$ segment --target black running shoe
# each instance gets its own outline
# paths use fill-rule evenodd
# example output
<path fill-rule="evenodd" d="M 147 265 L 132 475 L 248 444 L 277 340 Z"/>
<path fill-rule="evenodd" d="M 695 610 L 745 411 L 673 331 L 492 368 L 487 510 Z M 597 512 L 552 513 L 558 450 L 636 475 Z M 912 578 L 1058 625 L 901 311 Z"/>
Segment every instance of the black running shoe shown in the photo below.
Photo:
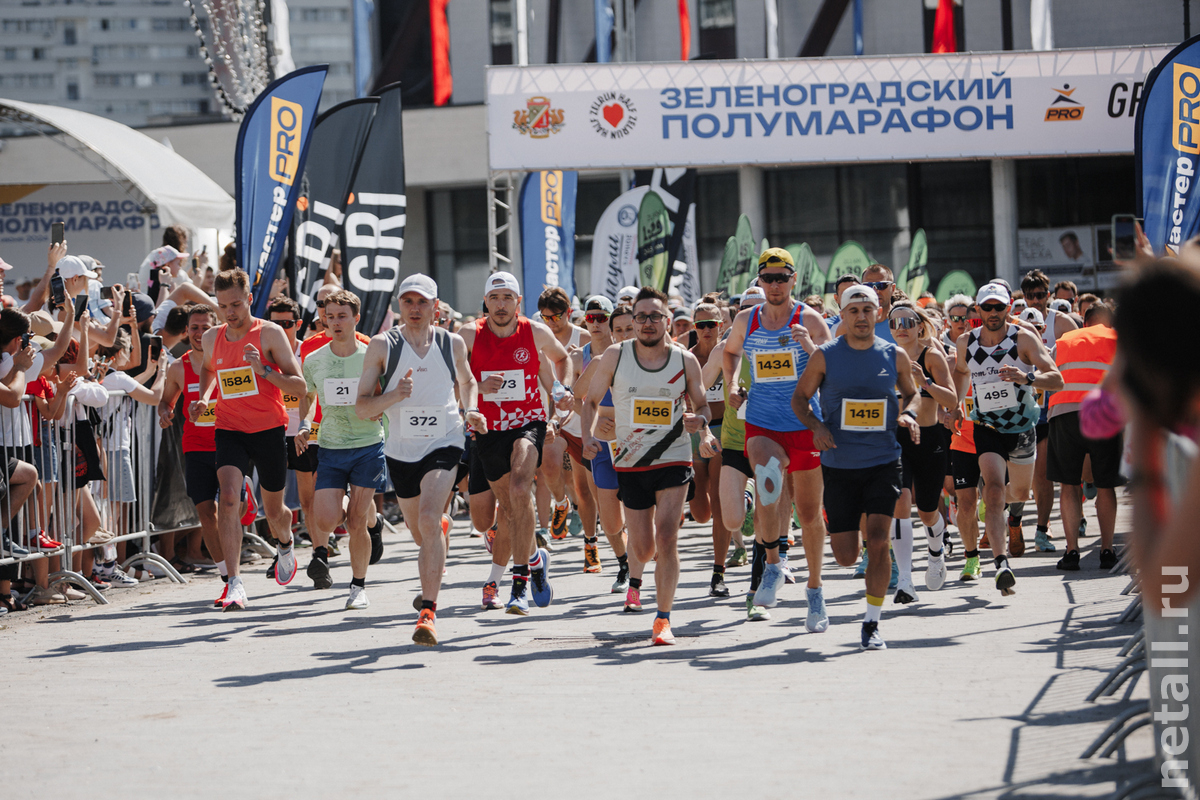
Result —
<path fill-rule="evenodd" d="M 710 586 L 709 597 L 722 598 L 729 597 L 730 593 L 723 579 L 723 574 L 719 573 L 713 573 Z"/>
<path fill-rule="evenodd" d="M 1103 549 L 1100 554 L 1099 559 L 1099 568 L 1102 570 L 1111 570 L 1118 562 L 1118 557 L 1112 549 Z"/>
<path fill-rule="evenodd" d="M 314 556 L 310 562 L 306 571 L 307 575 L 313 582 L 315 589 L 328 589 L 332 587 L 332 580 L 329 568 L 326 562 Z"/>
<path fill-rule="evenodd" d="M 1065 571 L 1078 571 L 1080 568 L 1080 555 L 1078 550 L 1071 549 L 1057 562 L 1057 569 Z"/>
<path fill-rule="evenodd" d="M 878 631 L 878 622 L 863 622 L 861 634 L 861 649 L 866 650 L 882 650 L 886 649 L 886 645 Z"/>
<path fill-rule="evenodd" d="M 375 524 L 368 529 L 372 546 L 369 564 L 374 564 L 381 560 L 384 550 L 384 545 L 382 537 L 382 533 L 384 522 L 383 516 L 377 513 Z"/>
<path fill-rule="evenodd" d="M 266 577 L 271 580 L 275 580 L 277 561 L 278 563 L 278 555 L 276 555 L 269 566 L 266 571 Z"/>

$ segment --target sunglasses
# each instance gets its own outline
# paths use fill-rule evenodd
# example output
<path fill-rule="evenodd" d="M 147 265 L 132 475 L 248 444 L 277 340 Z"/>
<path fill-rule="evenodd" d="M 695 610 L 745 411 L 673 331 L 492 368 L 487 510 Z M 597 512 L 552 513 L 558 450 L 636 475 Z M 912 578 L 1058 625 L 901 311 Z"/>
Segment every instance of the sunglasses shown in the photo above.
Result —
<path fill-rule="evenodd" d="M 862 285 L 869 287 L 877 291 L 887 288 L 894 284 L 890 281 L 875 281 L 871 282 L 864 282 Z"/>
<path fill-rule="evenodd" d="M 993 313 L 1003 311 L 1008 308 L 1007 304 L 993 303 L 983 303 L 979 305 L 979 309 L 983 312 L 988 313 Z"/>
<path fill-rule="evenodd" d="M 969 317 L 965 315 L 949 315 L 948 319 L 952 322 L 959 323 L 963 323 L 968 321 Z"/>
<path fill-rule="evenodd" d="M 1048 296 L 1048 292 L 1044 291 L 1035 292 L 1031 291 L 1024 292 L 1027 299 L 1040 300 L 1045 298 Z"/>
<path fill-rule="evenodd" d="M 585 321 L 588 323 L 592 323 L 597 324 L 606 322 L 609 318 L 609 314 L 600 310 L 599 312 L 588 312 L 585 316 Z"/>
<path fill-rule="evenodd" d="M 715 329 L 719 323 L 717 320 L 700 320 L 694 322 L 694 326 L 699 330 Z"/>
<path fill-rule="evenodd" d="M 915 317 L 909 316 L 896 316 L 889 319 L 889 325 L 892 330 L 916 328 L 920 321 Z"/>
<path fill-rule="evenodd" d="M 293 320 L 270 320 L 280 327 L 284 329 L 289 329 L 294 327 L 298 324 L 296 320 L 292 319 Z"/>
<path fill-rule="evenodd" d="M 785 283 L 791 279 L 794 273 L 780 273 L 762 274 L 760 273 L 758 277 L 759 282 L 765 284 L 781 284 Z"/>
<path fill-rule="evenodd" d="M 969 320 L 970 326 L 972 328 L 977 328 L 981 327 L 983 323 L 982 319 L 977 318 Z"/>
<path fill-rule="evenodd" d="M 325 306 L 325 300 L 319 300 L 317 301 L 316 302 L 316 307 L 319 308 L 324 308 Z"/>
<path fill-rule="evenodd" d="M 567 312 L 564 311 L 556 314 L 545 312 L 540 312 L 540 315 L 543 320 L 549 322 L 556 322 L 562 319 Z"/>
<path fill-rule="evenodd" d="M 634 323 L 643 324 L 649 322 L 653 324 L 658 324 L 667 319 L 667 315 L 660 313 L 650 313 L 652 314 L 641 313 L 633 316 Z"/>
<path fill-rule="evenodd" d="M 775 265 L 782 265 L 790 268 L 790 265 L 784 259 L 779 256 L 772 254 L 762 261 L 760 262 L 760 266 Z"/>

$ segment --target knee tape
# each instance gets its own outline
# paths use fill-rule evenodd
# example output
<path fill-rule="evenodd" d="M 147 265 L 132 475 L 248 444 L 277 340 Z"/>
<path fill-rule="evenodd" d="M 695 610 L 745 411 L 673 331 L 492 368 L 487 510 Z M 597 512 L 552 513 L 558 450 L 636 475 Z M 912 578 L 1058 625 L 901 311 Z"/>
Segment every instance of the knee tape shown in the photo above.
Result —
<path fill-rule="evenodd" d="M 758 468 L 755 474 L 759 499 L 763 505 L 773 505 L 781 495 L 783 486 L 783 477 L 779 460 L 773 456 L 766 464 Z"/>

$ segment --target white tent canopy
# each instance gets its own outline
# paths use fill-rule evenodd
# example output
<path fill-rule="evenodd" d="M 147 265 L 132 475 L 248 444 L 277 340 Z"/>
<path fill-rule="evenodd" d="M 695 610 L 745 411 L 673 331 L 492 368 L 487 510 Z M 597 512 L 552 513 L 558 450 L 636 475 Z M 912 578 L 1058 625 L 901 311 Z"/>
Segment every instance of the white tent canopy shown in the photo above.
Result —
<path fill-rule="evenodd" d="M 171 222 L 195 229 L 232 229 L 235 217 L 235 200 L 202 171 L 168 147 L 125 125 L 96 115 L 62 107 L 0 99 L 0 120 L 38 131 L 48 127 L 55 130 L 49 137 L 82 158 L 139 201 L 146 212 L 155 212 Z"/>

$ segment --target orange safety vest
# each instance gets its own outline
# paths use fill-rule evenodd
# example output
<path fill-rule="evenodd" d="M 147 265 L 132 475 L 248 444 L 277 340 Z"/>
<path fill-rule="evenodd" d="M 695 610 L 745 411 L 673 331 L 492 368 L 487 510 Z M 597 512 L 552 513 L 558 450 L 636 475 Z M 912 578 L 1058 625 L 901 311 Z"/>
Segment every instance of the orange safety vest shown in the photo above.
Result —
<path fill-rule="evenodd" d="M 1102 383 L 1116 355 L 1117 335 L 1115 330 L 1103 325 L 1095 325 L 1068 332 L 1057 340 L 1056 363 L 1063 377 L 1065 388 L 1050 395 L 1049 407 L 1069 403 L 1081 403 L 1085 395 Z"/>

